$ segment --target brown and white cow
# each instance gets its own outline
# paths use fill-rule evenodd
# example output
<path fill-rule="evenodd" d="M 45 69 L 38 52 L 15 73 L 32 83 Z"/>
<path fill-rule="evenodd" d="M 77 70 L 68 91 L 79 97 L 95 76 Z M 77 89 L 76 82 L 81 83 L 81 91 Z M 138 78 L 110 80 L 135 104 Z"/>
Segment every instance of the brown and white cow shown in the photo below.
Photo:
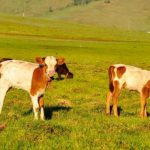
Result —
<path fill-rule="evenodd" d="M 44 119 L 44 102 L 43 97 L 48 80 L 49 82 L 50 77 L 54 75 L 55 71 L 55 67 L 57 63 L 56 58 L 52 56 L 48 56 L 44 58 L 37 57 L 36 60 L 37 63 L 33 63 L 19 60 L 3 60 L 0 64 L 0 113 L 1 113 L 5 96 L 7 91 L 10 87 L 13 87 L 25 90 L 29 93 L 33 104 L 33 108 L 34 114 L 35 119 L 38 119 L 38 112 L 39 108 L 41 109 L 41 113 L 40 116 L 43 121 Z"/>
<path fill-rule="evenodd" d="M 117 64 L 110 66 L 108 71 L 109 77 L 109 91 L 107 94 L 106 110 L 106 114 L 110 115 L 110 101 L 112 98 L 113 102 L 113 107 L 114 115 L 117 116 L 118 116 L 117 103 L 118 105 L 118 97 L 120 93 L 123 88 L 126 88 L 130 90 L 134 90 L 139 92 L 140 93 L 141 101 L 141 111 L 140 113 L 141 117 L 145 117 L 147 116 L 146 107 L 147 101 L 145 100 L 149 97 L 150 93 L 150 71 L 144 70 L 141 69 L 136 67 L 122 64 Z"/>
<path fill-rule="evenodd" d="M 61 57 L 59 57 L 55 60 L 57 60 L 57 64 L 56 71 L 58 75 L 58 79 L 61 80 L 61 75 L 65 75 L 65 79 L 69 79 L 73 78 L 73 73 L 70 72 L 65 62 L 65 58 Z"/>

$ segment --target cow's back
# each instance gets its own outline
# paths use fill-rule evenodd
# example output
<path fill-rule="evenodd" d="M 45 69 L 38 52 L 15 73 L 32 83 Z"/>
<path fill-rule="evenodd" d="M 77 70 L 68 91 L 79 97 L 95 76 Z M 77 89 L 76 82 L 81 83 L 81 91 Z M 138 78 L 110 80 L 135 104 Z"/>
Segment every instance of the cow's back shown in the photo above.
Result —
<path fill-rule="evenodd" d="M 38 64 L 22 61 L 16 60 L 8 60 L 10 61 L 6 61 L 2 63 L 1 64 L 1 70 L 0 68 L 1 76 L 2 80 L 4 80 L 10 84 L 10 86 L 23 89 L 29 91 L 30 91 L 32 78 L 33 73 L 34 69 L 38 67 Z"/>
<path fill-rule="evenodd" d="M 143 85 L 145 85 L 148 79 L 149 81 L 150 79 L 150 71 L 144 70 L 140 68 L 128 65 L 118 64 L 117 65 L 113 65 L 114 67 L 115 78 L 113 79 L 119 81 L 120 85 L 123 86 L 121 85 L 125 84 L 127 89 L 131 90 L 135 90 L 140 92 L 143 87 Z M 125 67 L 125 71 L 124 72 L 120 78 L 118 77 L 117 72 L 118 68 L 120 68 L 121 67 Z"/>

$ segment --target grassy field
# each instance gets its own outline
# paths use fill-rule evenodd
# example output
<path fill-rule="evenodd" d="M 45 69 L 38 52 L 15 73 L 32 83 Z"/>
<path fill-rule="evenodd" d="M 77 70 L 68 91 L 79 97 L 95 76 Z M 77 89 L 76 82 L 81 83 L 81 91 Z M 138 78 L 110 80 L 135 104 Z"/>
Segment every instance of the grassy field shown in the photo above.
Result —
<path fill-rule="evenodd" d="M 0 129 L 0 149 L 52 149 L 56 150 L 61 149 L 88 150 L 105 149 L 150 149 L 150 118 L 142 119 L 139 116 L 140 107 L 139 94 L 134 92 L 123 91 L 119 99 L 119 105 L 121 114 L 119 118 L 105 116 L 105 99 L 108 88 L 108 83 L 107 68 L 114 63 L 122 63 L 129 64 L 147 69 L 150 69 L 150 34 L 142 32 L 134 32 L 115 29 L 117 28 L 102 28 L 95 26 L 82 25 L 56 21 L 39 20 L 30 18 L 23 18 L 0 15 L 0 57 L 7 57 L 35 62 L 35 56 L 45 56 L 49 55 L 58 56 L 65 56 L 70 71 L 74 73 L 74 79 L 58 81 L 54 80 L 51 85 L 47 88 L 45 95 L 45 105 L 46 121 L 37 121 L 33 120 L 32 104 L 29 95 L 24 91 L 17 89 L 11 89 L 6 96 L 2 113 L 0 117 L 0 126 L 5 125 L 5 129 Z M 71 104 L 67 106 L 60 105 L 65 100 Z M 149 107 L 148 112 L 150 113 Z"/>

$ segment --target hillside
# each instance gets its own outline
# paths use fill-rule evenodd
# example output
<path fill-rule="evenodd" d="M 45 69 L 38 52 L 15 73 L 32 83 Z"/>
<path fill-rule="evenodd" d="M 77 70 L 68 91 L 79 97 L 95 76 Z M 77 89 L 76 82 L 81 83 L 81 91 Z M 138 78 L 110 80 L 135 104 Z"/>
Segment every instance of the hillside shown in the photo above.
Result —
<path fill-rule="evenodd" d="M 150 31 L 150 7 L 150 1 L 146 0 L 125 0 L 127 1 L 121 0 L 110 0 L 110 3 L 106 3 L 105 4 L 106 0 L 88 0 L 90 1 L 94 1 L 87 4 L 78 5 L 74 5 L 77 0 L 41 0 L 27 0 L 23 1 L 17 0 L 9 1 L 11 0 L 0 0 L 1 5 L 0 6 L 0 12 L 4 13 L 13 14 L 11 15 L 42 17 L 52 20 L 60 20 L 79 23 L 88 24 L 92 24 L 104 27 L 109 27 L 120 28 L 130 30 L 141 30 L 146 32 Z"/>
<path fill-rule="evenodd" d="M 54 11 L 54 10 L 63 8 L 73 3 L 73 0 L 42 0 L 0 0 L 0 12 L 11 14 L 18 15 L 22 15 L 24 14 L 26 16 L 35 16 L 42 15 L 42 14 Z"/>
<path fill-rule="evenodd" d="M 51 19 L 63 20 L 68 21 L 81 23 L 98 25 L 106 27 L 117 27 L 130 30 L 143 30 L 145 31 L 150 30 L 150 1 L 146 0 L 112 0 L 111 3 L 104 3 L 104 1 L 99 1 L 93 2 L 87 5 L 83 5 L 75 7 L 65 9 L 65 10 L 47 14 L 46 18 L 47 17 Z"/>
<path fill-rule="evenodd" d="M 50 13 L 55 11 L 57 10 L 61 10 L 75 5 L 86 4 L 92 1 L 96 1 L 94 0 L 0 0 L 0 12 L 3 13 L 11 14 L 16 15 L 33 16 L 37 16 L 42 15 L 46 13 Z"/>

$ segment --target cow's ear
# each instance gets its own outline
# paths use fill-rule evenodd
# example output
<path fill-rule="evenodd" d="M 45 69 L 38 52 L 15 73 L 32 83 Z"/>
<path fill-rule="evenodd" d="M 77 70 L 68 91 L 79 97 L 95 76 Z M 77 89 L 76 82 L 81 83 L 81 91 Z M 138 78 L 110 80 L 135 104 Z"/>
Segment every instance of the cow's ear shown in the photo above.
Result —
<path fill-rule="evenodd" d="M 61 65 L 65 63 L 65 58 L 61 57 L 57 57 L 59 58 L 56 58 L 58 66 L 59 65 Z"/>
<path fill-rule="evenodd" d="M 44 60 L 40 57 L 37 57 L 35 58 L 37 63 L 40 64 L 45 64 Z"/>

